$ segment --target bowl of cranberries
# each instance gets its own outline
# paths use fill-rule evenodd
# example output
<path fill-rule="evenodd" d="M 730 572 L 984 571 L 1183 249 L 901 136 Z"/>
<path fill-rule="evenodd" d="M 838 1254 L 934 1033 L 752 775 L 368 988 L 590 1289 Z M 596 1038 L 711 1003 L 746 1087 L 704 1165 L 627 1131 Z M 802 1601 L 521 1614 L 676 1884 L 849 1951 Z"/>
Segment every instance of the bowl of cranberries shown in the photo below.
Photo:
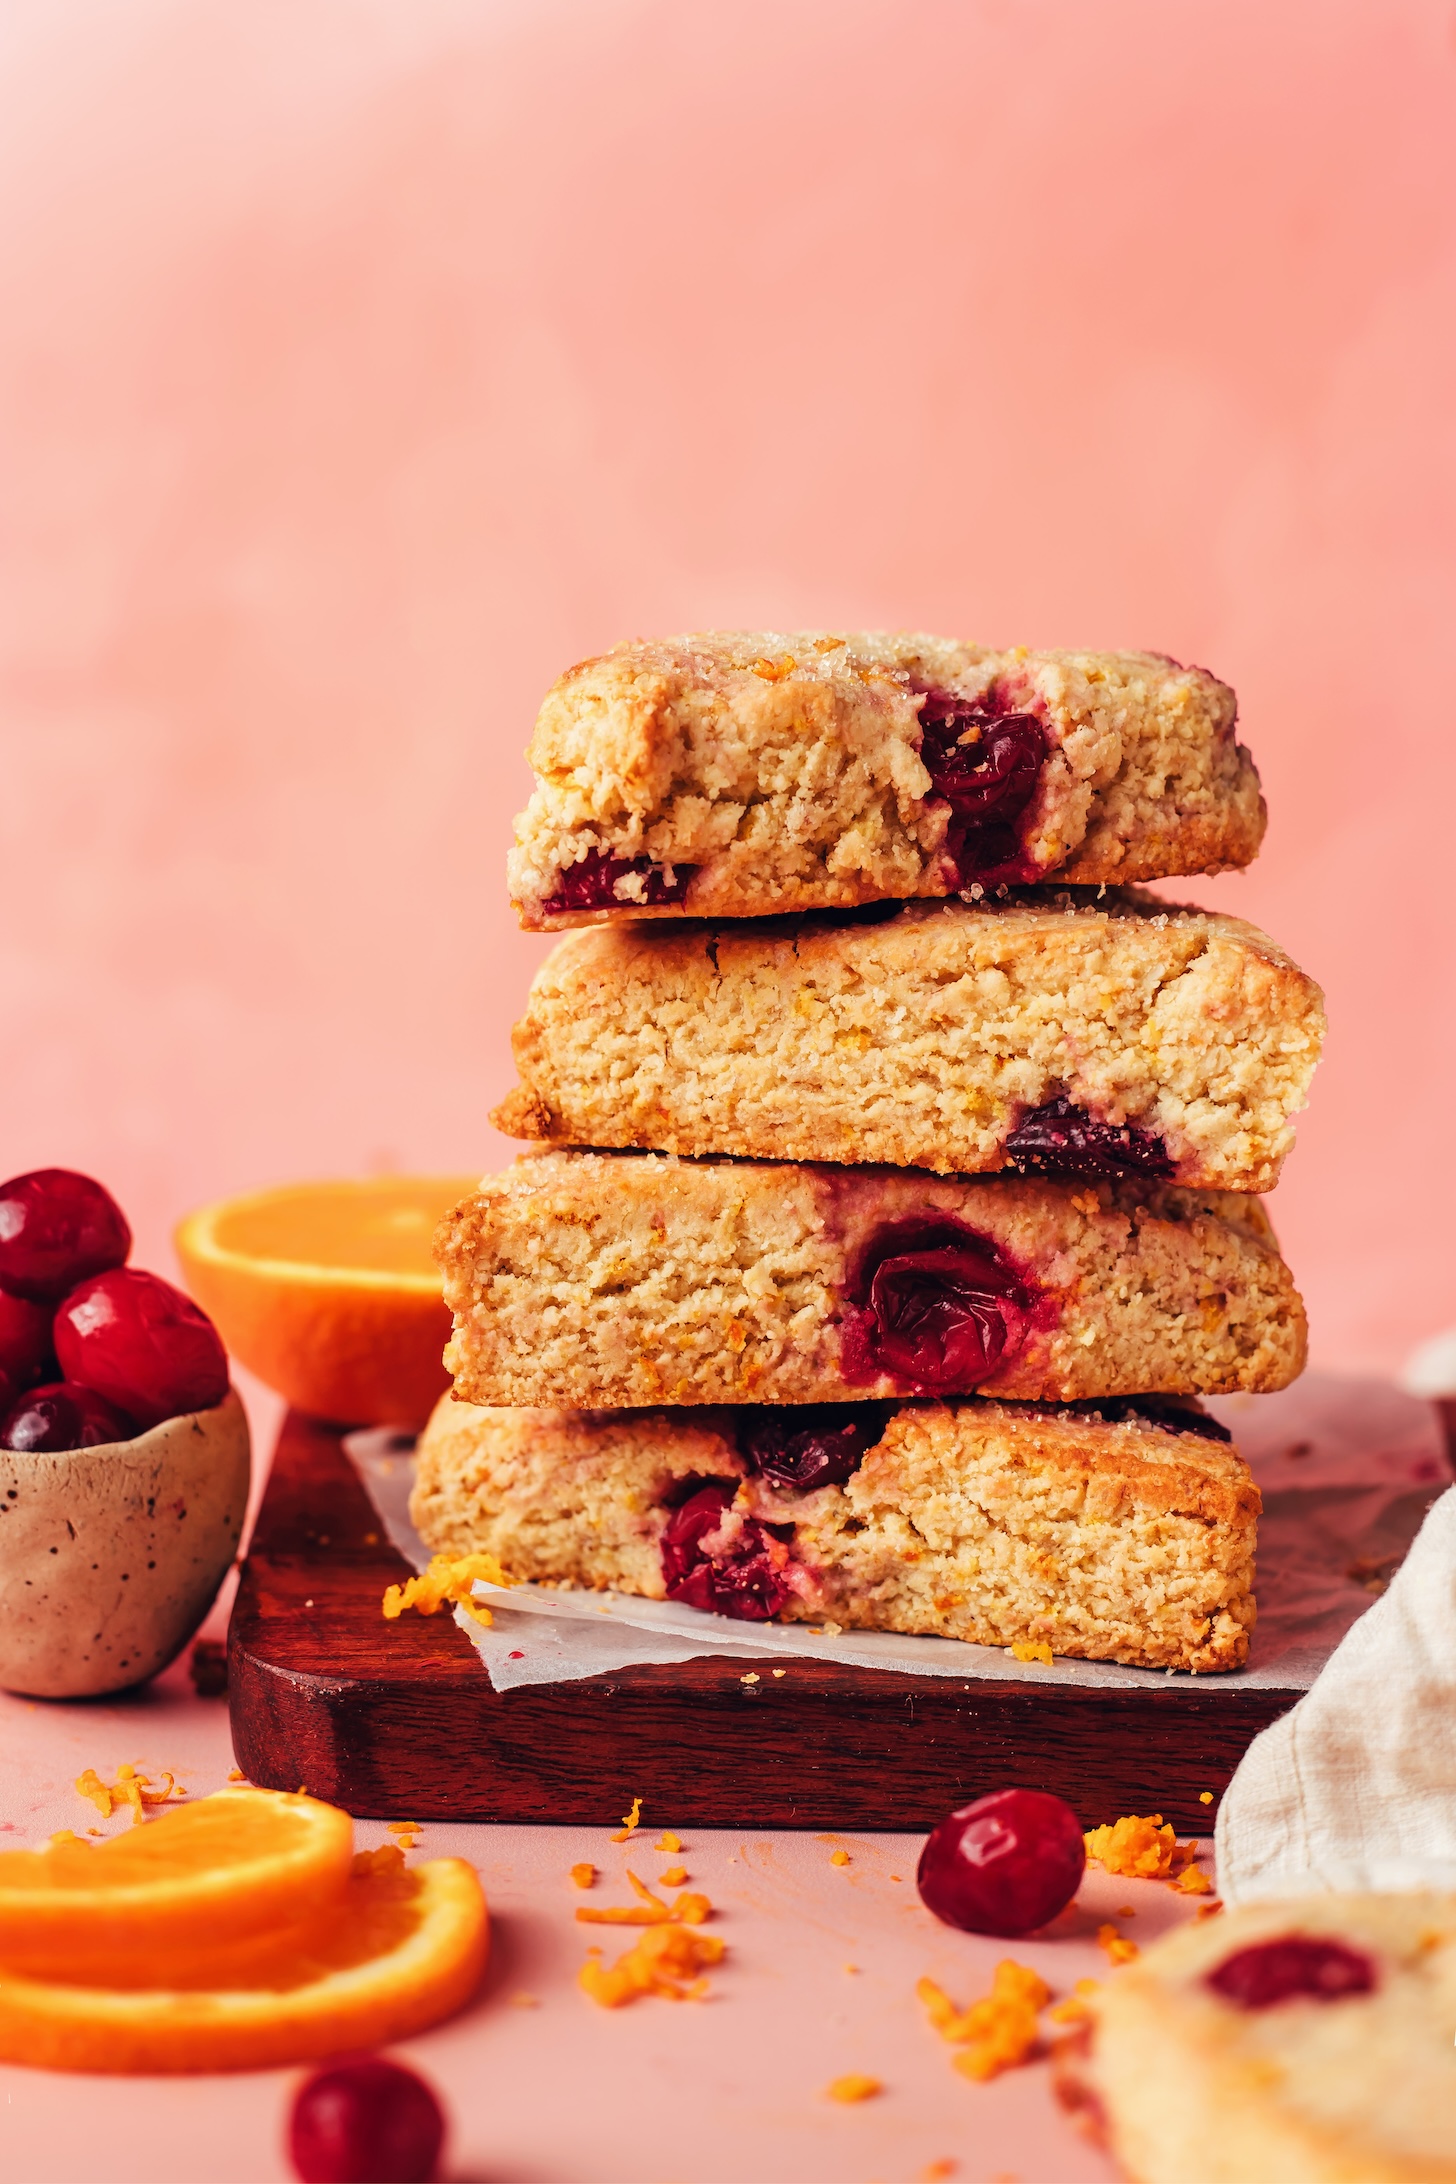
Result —
<path fill-rule="evenodd" d="M 246 1414 L 230 1385 L 226 1353 L 211 1322 L 190 1299 L 158 1276 L 127 1265 L 133 1238 L 121 1209 L 100 1183 L 71 1170 L 46 1168 L 0 1183 L 0 1687 L 44 1697 L 94 1696 L 135 1685 L 167 1665 L 200 1625 L 236 1552 L 246 1506 L 250 1452 Z"/>

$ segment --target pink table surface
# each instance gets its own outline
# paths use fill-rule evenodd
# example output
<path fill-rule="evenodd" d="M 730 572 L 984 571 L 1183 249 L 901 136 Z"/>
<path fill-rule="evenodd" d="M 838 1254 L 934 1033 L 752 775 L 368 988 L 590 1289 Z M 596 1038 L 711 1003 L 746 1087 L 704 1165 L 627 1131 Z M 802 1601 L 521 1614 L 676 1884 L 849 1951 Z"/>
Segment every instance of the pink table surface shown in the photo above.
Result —
<path fill-rule="evenodd" d="M 979 2086 L 960 2078 L 913 1995 L 917 1978 L 930 1974 L 960 2003 L 986 1991 L 996 1960 L 1007 1953 L 1036 1967 L 1059 1994 L 1107 1969 L 1094 1930 L 1129 1905 L 1136 1915 L 1118 1922 L 1142 1944 L 1192 1912 L 1164 1887 L 1092 1873 L 1050 1938 L 1008 1945 L 957 1934 L 929 1917 L 913 1888 L 921 1837 L 682 1831 L 690 1883 L 710 1896 L 728 1953 L 701 2004 L 646 2000 L 614 2013 L 593 2006 L 575 1984 L 588 1944 L 603 1939 L 611 1957 L 634 1936 L 575 1923 L 577 1905 L 626 1901 L 625 1866 L 651 1881 L 671 1862 L 649 1847 L 675 1816 L 650 1810 L 630 1848 L 593 1829 L 427 1825 L 415 1856 L 460 1855 L 477 1864 L 492 1908 L 493 1954 L 480 1996 L 464 2014 L 404 2048 L 441 2090 L 453 2119 L 447 2176 L 487 2184 L 767 2184 L 914 2184 L 934 2163 L 952 2161 L 955 2184 L 1086 2184 L 1113 2176 L 1111 2165 L 1073 2131 L 1054 2103 L 1044 2059 Z M 10 2184 L 171 2184 L 171 2180 L 269 2180 L 288 2176 L 280 2142 L 293 2071 L 169 2080 L 85 2078 L 0 2067 L 0 2172 Z M 192 1796 L 222 1786 L 233 1763 L 225 1702 L 196 1698 L 181 1662 L 139 1693 L 111 1702 L 53 1704 L 0 1695 L 0 1843 L 13 1848 L 98 1821 L 72 1785 L 86 1766 L 111 1779 L 121 1761 L 172 1772 Z M 829 2102 L 823 2089 L 849 2071 L 880 2078 L 882 2094 L 854 2107 Z M 602 1875 L 589 1900 L 569 1885 L 568 1867 L 588 1858 Z M 361 1846 L 388 1839 L 381 1823 L 361 1822 Z M 256 1443 L 271 1442 L 253 1398 Z M 849 1868 L 830 1865 L 832 1848 L 849 1849 Z M 224 1602 L 205 1628 L 221 1633 Z"/>

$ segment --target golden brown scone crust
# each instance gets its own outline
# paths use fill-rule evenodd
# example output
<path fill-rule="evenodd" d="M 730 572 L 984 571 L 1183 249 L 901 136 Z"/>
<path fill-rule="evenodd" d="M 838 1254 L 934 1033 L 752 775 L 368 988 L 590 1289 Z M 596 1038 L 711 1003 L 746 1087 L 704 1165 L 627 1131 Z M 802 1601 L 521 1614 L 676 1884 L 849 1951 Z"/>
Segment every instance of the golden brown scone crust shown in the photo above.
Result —
<path fill-rule="evenodd" d="M 665 1597 L 660 1538 L 690 1480 L 739 1481 L 734 1510 L 792 1533 L 784 1579 L 793 1589 L 779 1619 L 953 1637 L 993 1645 L 1044 1641 L 1058 1654 L 1160 1668 L 1226 1671 L 1243 1663 L 1255 1614 L 1252 1590 L 1259 1493 L 1236 1449 L 1188 1433 L 983 1402 L 910 1404 L 896 1411 L 845 1485 L 794 1493 L 748 1473 L 734 1437 L 733 1413 L 719 1410 L 595 1412 L 480 1408 L 443 1398 L 422 1438 L 411 1515 L 430 1548 L 455 1555 L 488 1550 L 515 1577 Z"/>
<path fill-rule="evenodd" d="M 1103 1984 L 1090 2002 L 1091 2025 L 1058 2055 L 1058 2089 L 1069 2108 L 1087 2113 L 1128 2174 L 1143 2184 L 1456 2184 L 1456 1898 L 1435 1894 L 1325 1895 L 1255 1903 L 1170 1934 Z M 1241 1950 L 1295 1935 L 1336 1941 L 1370 1959 L 1374 1988 L 1328 2001 L 1293 1999 L 1262 2009 L 1238 2009 L 1207 1985 L 1207 1975 Z"/>
<path fill-rule="evenodd" d="M 480 1404 L 584 1407 L 851 1400 L 922 1392 L 888 1377 L 852 1382 L 843 1346 L 856 1269 L 887 1221 L 952 1217 L 987 1238 L 1041 1290 L 1036 1324 L 979 1392 L 1041 1402 L 1152 1392 L 1218 1393 L 1284 1387 L 1303 1368 L 1304 1311 L 1258 1198 L 1160 1185 L 1077 1185 L 1021 1178 L 937 1178 L 923 1171 L 681 1159 L 650 1154 L 547 1151 L 523 1157 L 444 1218 L 434 1243 L 456 1327 L 445 1357 L 460 1398 Z"/>
<path fill-rule="evenodd" d="M 957 893 L 962 885 L 945 854 L 950 811 L 919 757 L 922 692 L 935 688 L 1037 716 L 1051 745 L 1035 794 L 1017 824 L 1028 879 L 1112 884 L 1247 865 L 1261 843 L 1266 814 L 1251 757 L 1234 739 L 1235 695 L 1208 673 L 1149 653 L 1001 650 L 914 633 L 717 632 L 625 643 L 566 672 L 545 699 L 528 754 L 539 784 L 518 822 L 508 868 L 511 895 L 524 925 L 538 930 L 625 917 L 744 916 Z M 652 907 L 642 872 L 619 874 L 614 909 L 552 909 L 564 872 L 593 850 L 610 859 L 646 859 L 681 886 L 680 867 L 694 870 L 680 898 Z"/>
<path fill-rule="evenodd" d="M 1266 935 L 1237 919 L 1178 908 L 1131 891 L 1019 897 L 1003 905 L 910 904 L 883 923 L 791 920 L 714 925 L 632 922 L 568 935 L 539 970 L 512 1040 L 521 1083 L 492 1118 L 507 1134 L 586 1146 L 921 1167 L 943 1174 L 993 1172 L 1007 1165 L 1004 1142 L 1027 1112 L 1063 1095 L 1104 1123 L 1132 1123 L 1162 1140 L 1180 1184 L 1261 1192 L 1274 1186 L 1320 1051 L 1325 1021 L 1320 990 Z"/>

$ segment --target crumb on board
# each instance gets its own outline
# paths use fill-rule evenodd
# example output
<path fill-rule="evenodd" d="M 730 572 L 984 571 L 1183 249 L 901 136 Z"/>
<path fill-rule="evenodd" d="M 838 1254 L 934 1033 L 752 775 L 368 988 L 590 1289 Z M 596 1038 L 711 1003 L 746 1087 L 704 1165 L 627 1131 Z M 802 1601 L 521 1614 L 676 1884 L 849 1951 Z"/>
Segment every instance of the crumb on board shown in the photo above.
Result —
<path fill-rule="evenodd" d="M 739 1679 L 742 1684 L 747 1685 L 757 1685 L 761 1680 L 760 1675 L 756 1672 L 748 1672 Z"/>
<path fill-rule="evenodd" d="M 1106 1922 L 1098 1927 L 1096 1938 L 1112 1965 L 1133 1961 L 1139 1954 L 1138 1944 L 1120 1934 L 1116 1926 L 1110 1922 Z"/>
<path fill-rule="evenodd" d="M 94 1804 L 104 1820 L 125 1805 L 130 1808 L 134 1824 L 140 1823 L 148 1810 L 163 1805 L 171 1798 L 184 1799 L 186 1793 L 178 1789 L 173 1774 L 164 1771 L 159 1784 L 130 1763 L 121 1763 L 114 1783 L 103 1782 L 94 1768 L 88 1768 L 75 1780 L 74 1788 L 81 1796 Z"/>
<path fill-rule="evenodd" d="M 574 1917 L 581 1923 L 654 1926 L 669 1923 L 696 1925 L 703 1923 L 711 1914 L 712 1906 L 704 1894 L 684 1891 L 669 1905 L 629 1870 L 626 1876 L 638 1899 L 637 1904 L 626 1906 L 605 1906 L 597 1909 L 578 1906 Z"/>
<path fill-rule="evenodd" d="M 657 1851 L 666 1854 L 676 1854 L 682 1851 L 683 1845 L 677 1834 L 671 1831 L 665 1831 L 654 1846 Z"/>
<path fill-rule="evenodd" d="M 848 1867 L 851 1862 L 850 1854 L 845 1849 L 837 1849 L 830 1853 L 829 1863 L 837 1867 Z"/>
<path fill-rule="evenodd" d="M 1051 1990 L 1035 1971 L 1006 1958 L 996 1965 L 990 1993 L 961 2011 L 934 1981 L 922 1977 L 915 1990 L 935 2030 L 958 2050 L 953 2067 L 972 2080 L 985 2081 L 1027 2060 L 1036 2050 L 1039 2038 L 1038 2013 L 1051 2000 Z"/>
<path fill-rule="evenodd" d="M 771 1675 L 776 1679 L 780 1679 L 786 1676 L 787 1672 L 784 1668 L 778 1668 L 771 1671 Z"/>
<path fill-rule="evenodd" d="M 1214 1793 L 1210 1791 L 1206 1790 L 1199 1793 L 1199 1803 L 1207 1805 L 1213 1802 Z"/>
<path fill-rule="evenodd" d="M 826 2097 L 839 2103 L 850 2104 L 861 2102 L 878 2095 L 883 2089 L 881 2080 L 862 2073 L 849 2073 L 836 2078 L 826 2089 Z"/>
<path fill-rule="evenodd" d="M 634 1796 L 629 1812 L 622 1816 L 622 1827 L 620 1832 L 614 1832 L 611 1837 L 612 1842 L 625 1842 L 637 1829 L 640 1819 L 643 1799 L 639 1796 Z"/>
<path fill-rule="evenodd" d="M 477 1580 L 504 1587 L 513 1583 L 494 1556 L 482 1552 L 454 1558 L 444 1554 L 435 1554 L 424 1572 L 410 1577 L 403 1587 L 394 1583 L 387 1588 L 381 1601 L 384 1620 L 396 1620 L 410 1607 L 427 1616 L 435 1614 L 447 1602 L 461 1606 L 472 1619 L 486 1628 L 494 1624 L 491 1610 L 473 1598 L 473 1588 Z"/>
<path fill-rule="evenodd" d="M 578 1889 L 589 1889 L 594 1885 L 597 1874 L 596 1866 L 588 1861 L 582 1861 L 572 1865 L 569 1871 L 570 1880 Z"/>
<path fill-rule="evenodd" d="M 704 1970 L 721 1962 L 726 1946 L 718 1936 L 695 1931 L 684 1925 L 666 1922 L 643 1933 L 611 1967 L 599 1961 L 599 1950 L 590 1953 L 578 1976 L 581 1989 L 602 2008 L 617 2008 L 649 1994 L 675 2000 L 698 1999 L 708 1990 Z"/>

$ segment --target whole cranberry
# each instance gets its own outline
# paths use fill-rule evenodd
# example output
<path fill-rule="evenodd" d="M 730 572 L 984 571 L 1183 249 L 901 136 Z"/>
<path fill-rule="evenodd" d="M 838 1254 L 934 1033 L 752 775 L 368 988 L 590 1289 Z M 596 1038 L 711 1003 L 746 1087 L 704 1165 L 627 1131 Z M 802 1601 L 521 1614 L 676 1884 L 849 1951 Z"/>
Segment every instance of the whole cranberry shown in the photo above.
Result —
<path fill-rule="evenodd" d="M 68 1295 L 55 1315 L 54 1332 L 56 1351 L 66 1378 L 83 1383 L 126 1411 L 145 1429 L 170 1417 L 214 1407 L 228 1391 L 227 1355 L 211 1321 L 191 1300 L 161 1278 L 140 1270 L 118 1268 L 82 1283 Z"/>
<path fill-rule="evenodd" d="M 951 1813 L 929 1836 L 918 1866 L 917 1883 L 922 1900 L 941 1921 L 966 1931 L 1001 1936 L 1019 1936 L 1046 1924 L 1075 1897 L 1085 1866 L 1085 1847 L 1080 1823 L 1069 1805 L 1051 1793 L 1014 1787 L 989 1795 Z"/>
<path fill-rule="evenodd" d="M 433 2091 L 414 2071 L 377 2055 L 343 2059 L 314 2073 L 296 2093 L 289 2124 L 289 2151 L 295 2173 L 306 2184 L 425 2184 L 436 2176 L 445 2133 L 444 2115 Z"/>
<path fill-rule="evenodd" d="M 0 1366 L 17 1393 L 37 1381 L 52 1377 L 49 1369 L 54 1362 L 51 1339 L 53 1312 L 51 1305 L 35 1302 L 0 1289 Z"/>
<path fill-rule="evenodd" d="M 18 1452 L 58 1452 L 134 1439 L 136 1428 L 130 1417 L 90 1388 L 67 1380 L 31 1389 L 10 1407 L 0 1425 L 0 1446 Z"/>
<path fill-rule="evenodd" d="M 77 1172 L 56 1168 L 23 1173 L 0 1186 L 0 1287 L 26 1299 L 54 1302 L 87 1277 L 125 1263 L 132 1241 L 130 1229 L 119 1207 L 101 1184 Z"/>

